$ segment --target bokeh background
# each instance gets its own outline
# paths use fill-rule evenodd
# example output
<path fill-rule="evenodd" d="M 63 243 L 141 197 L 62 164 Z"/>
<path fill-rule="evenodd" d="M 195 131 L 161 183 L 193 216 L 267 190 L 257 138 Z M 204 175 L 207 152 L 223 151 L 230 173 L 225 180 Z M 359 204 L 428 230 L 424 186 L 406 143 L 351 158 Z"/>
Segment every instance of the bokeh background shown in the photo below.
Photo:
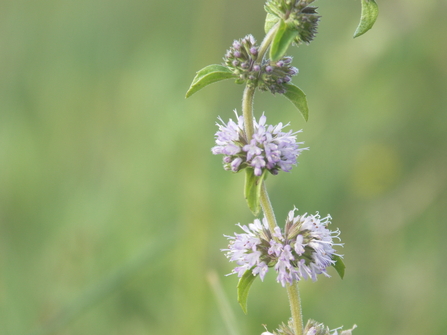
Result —
<path fill-rule="evenodd" d="M 255 282 L 249 295 L 249 314 L 244 316 L 235 299 L 236 276 L 224 277 L 232 268 L 219 250 L 228 244 L 222 234 L 233 234 L 237 222 L 245 224 L 254 220 L 243 199 L 243 175 L 223 171 L 220 158 L 210 154 L 217 115 L 227 120 L 240 105 L 243 87 L 228 81 L 210 86 L 185 101 L 184 95 L 196 71 L 209 64 L 218 63 L 233 40 L 251 33 L 259 40 L 263 39 L 264 3 L 252 0 L 128 1 L 106 0 L 0 0 L 0 335 L 49 334 L 73 335 L 152 334 L 261 334 L 265 323 L 271 330 L 290 316 L 286 294 L 270 272 L 264 283 Z M 360 0 L 318 1 L 322 18 L 317 38 L 311 45 L 290 49 L 300 73 L 293 81 L 307 93 L 311 112 L 307 124 L 285 98 L 258 92 L 255 102 L 255 114 L 265 111 L 270 123 L 291 122 L 292 129 L 304 129 L 299 137 L 312 149 L 302 154 L 298 168 L 266 180 L 279 223 L 295 204 L 302 212 L 332 214 L 334 227 L 341 228 L 347 271 L 343 281 L 330 269 L 332 277 L 300 284 L 305 318 L 313 318 L 332 327 L 358 325 L 355 335 L 384 334 L 444 334 L 447 326 L 447 272 L 445 268 L 447 224 L 447 92 L 447 2 L 443 0 L 409 0 L 379 1 L 380 15 L 374 29 L 358 39 L 351 39 L 360 17 Z"/>

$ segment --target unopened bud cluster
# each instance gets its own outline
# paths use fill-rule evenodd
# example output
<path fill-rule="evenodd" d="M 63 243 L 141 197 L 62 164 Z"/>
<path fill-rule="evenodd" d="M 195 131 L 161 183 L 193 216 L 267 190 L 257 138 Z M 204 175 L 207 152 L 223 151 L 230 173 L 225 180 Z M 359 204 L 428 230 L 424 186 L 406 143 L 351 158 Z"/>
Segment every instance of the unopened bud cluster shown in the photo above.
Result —
<path fill-rule="evenodd" d="M 225 65 L 236 75 L 238 76 L 237 83 L 245 83 L 250 87 L 257 87 L 263 91 L 269 91 L 273 93 L 285 94 L 286 90 L 285 84 L 291 81 L 291 77 L 298 73 L 298 69 L 292 66 L 291 67 L 292 57 L 285 57 L 276 62 L 272 62 L 267 60 L 258 60 L 258 51 L 259 49 L 253 36 L 248 35 L 242 39 L 234 41 L 232 46 L 226 53 L 224 60 Z"/>
<path fill-rule="evenodd" d="M 314 38 L 317 32 L 317 28 L 320 17 L 317 12 L 317 7 L 309 6 L 315 0 L 268 0 L 264 7 L 266 11 L 285 21 L 287 25 L 297 31 L 298 35 L 293 41 L 297 44 L 303 43 L 310 43 Z"/>

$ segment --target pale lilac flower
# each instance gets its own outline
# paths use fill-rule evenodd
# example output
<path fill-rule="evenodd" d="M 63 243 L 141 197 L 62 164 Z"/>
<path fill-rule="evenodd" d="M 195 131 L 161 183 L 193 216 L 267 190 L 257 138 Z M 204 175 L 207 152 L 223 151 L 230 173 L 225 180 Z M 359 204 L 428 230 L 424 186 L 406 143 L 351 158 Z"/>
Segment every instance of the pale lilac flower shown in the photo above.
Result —
<path fill-rule="evenodd" d="M 277 273 L 277 281 L 283 286 L 304 279 L 317 280 L 317 275 L 322 274 L 329 277 L 325 269 L 335 263 L 333 255 L 342 256 L 334 252 L 334 246 L 343 244 L 333 242 L 335 238 L 339 240 L 340 231 L 330 231 L 327 227 L 330 223 L 331 216 L 321 219 L 319 214 L 313 215 L 304 214 L 295 216 L 295 209 L 289 212 L 283 233 L 279 227 L 275 227 L 272 232 L 265 217 L 261 220 L 257 219 L 247 226 L 237 225 L 245 232 L 241 234 L 236 233 L 232 236 L 226 236 L 230 241 L 228 249 L 224 249 L 229 260 L 236 262 L 238 266 L 230 274 L 236 273 L 240 278 L 248 269 L 255 275 L 259 275 L 262 281 L 269 268 L 273 267 Z"/>
<path fill-rule="evenodd" d="M 304 330 L 304 334 L 307 335 L 339 335 L 339 331 L 344 327 L 340 327 L 336 329 L 330 330 L 329 327 L 328 327 L 323 324 L 311 319 L 309 319 Z M 340 335 L 352 335 L 352 331 L 358 327 L 354 324 L 352 328 L 347 330 L 341 331 Z"/>
<path fill-rule="evenodd" d="M 311 319 L 309 319 L 303 331 L 303 335 L 339 335 L 338 331 L 340 331 L 342 327 L 332 330 L 328 327 L 323 324 Z M 269 332 L 266 327 L 266 332 L 264 332 L 260 335 L 294 335 L 293 326 L 293 320 L 290 318 L 288 324 L 282 323 L 275 331 Z M 354 325 L 352 328 L 344 331 L 341 331 L 340 335 L 352 335 L 352 331 L 358 326 Z"/>
<path fill-rule="evenodd" d="M 347 330 L 341 331 L 340 335 L 352 335 L 352 331 L 356 328 L 357 328 L 357 325 L 354 324 L 352 328 Z M 334 332 L 330 335 L 338 335 L 338 329 L 339 331 L 342 327 L 339 328 L 332 331 Z"/>
<path fill-rule="evenodd" d="M 282 131 L 285 126 L 281 123 L 275 126 L 266 124 L 266 118 L 264 114 L 260 117 L 259 122 L 254 121 L 254 133 L 252 138 L 248 144 L 244 128 L 244 121 L 242 116 L 239 116 L 235 111 L 237 123 L 230 119 L 226 125 L 219 117 L 220 124 L 216 124 L 219 128 L 215 135 L 216 146 L 212 147 L 212 154 L 224 154 L 223 162 L 225 169 L 236 172 L 248 167 L 253 169 L 256 176 L 261 176 L 266 169 L 273 174 L 277 174 L 279 170 L 287 172 L 291 170 L 294 165 L 297 165 L 297 158 L 303 150 L 307 150 L 309 148 L 299 148 L 304 142 L 296 142 L 297 134 L 302 131 L 292 132 L 293 131 L 284 132 Z"/>
<path fill-rule="evenodd" d="M 262 282 L 265 276 L 268 271 L 268 267 L 266 263 L 264 262 L 260 262 L 252 271 L 253 275 L 258 275 L 258 273 Z"/>

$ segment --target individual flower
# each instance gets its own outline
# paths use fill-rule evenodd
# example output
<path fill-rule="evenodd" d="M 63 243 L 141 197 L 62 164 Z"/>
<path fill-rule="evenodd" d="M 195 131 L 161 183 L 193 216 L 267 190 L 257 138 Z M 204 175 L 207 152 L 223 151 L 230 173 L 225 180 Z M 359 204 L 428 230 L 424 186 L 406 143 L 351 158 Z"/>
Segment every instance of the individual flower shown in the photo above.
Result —
<path fill-rule="evenodd" d="M 263 61 L 261 67 L 261 71 L 259 79 L 258 88 L 263 91 L 269 91 L 274 94 L 277 93 L 282 94 L 286 93 L 287 89 L 285 85 L 291 81 L 291 77 L 298 74 L 298 69 L 290 65 L 292 61 L 292 57 L 286 56 L 275 62 L 269 61 Z"/>
<path fill-rule="evenodd" d="M 237 224 L 245 232 L 240 234 L 236 233 L 232 236 L 226 236 L 230 241 L 228 249 L 223 249 L 230 261 L 235 261 L 237 265 L 230 274 L 237 274 L 239 278 L 247 271 L 251 271 L 253 275 L 259 275 L 262 281 L 270 268 L 274 268 L 277 273 L 277 280 L 283 287 L 296 281 L 309 278 L 316 282 L 318 274 L 323 274 L 329 278 L 326 269 L 335 263 L 332 255 L 341 256 L 335 252 L 333 246 L 342 244 L 334 243 L 334 239 L 340 240 L 339 235 L 339 230 L 331 231 L 327 228 L 331 219 L 329 215 L 322 219 L 319 214 L 313 215 L 304 214 L 295 216 L 295 209 L 288 213 L 284 231 L 277 227 L 273 231 L 269 228 L 266 218 L 256 219 L 248 226 Z"/>
<path fill-rule="evenodd" d="M 291 65 L 292 57 L 284 57 L 278 61 L 274 62 L 264 59 L 258 61 L 258 47 L 254 38 L 252 35 L 248 35 L 242 39 L 235 40 L 223 59 L 225 64 L 237 77 L 236 83 L 245 83 L 250 87 L 257 87 L 263 91 L 269 91 L 274 94 L 277 93 L 284 94 L 287 90 L 285 85 L 291 81 L 291 77 L 297 75 L 299 70 Z"/>
<path fill-rule="evenodd" d="M 307 335 L 331 335 L 331 332 L 329 328 L 323 324 L 311 319 L 309 319 L 304 329 L 303 333 Z"/>
<path fill-rule="evenodd" d="M 269 13 L 286 22 L 287 26 L 298 32 L 294 40 L 297 45 L 303 42 L 308 44 L 313 40 L 317 32 L 317 29 L 320 18 L 317 12 L 317 7 L 309 6 L 315 0 L 268 0 L 265 5 L 265 10 Z"/>
<path fill-rule="evenodd" d="M 275 126 L 266 124 L 266 118 L 263 113 L 258 123 L 254 118 L 254 133 L 249 143 L 244 130 L 244 121 L 242 116 L 239 116 L 235 111 L 237 123 L 230 119 L 226 125 L 219 117 L 221 124 L 216 124 L 219 128 L 215 135 L 215 140 L 217 145 L 212 148 L 212 154 L 224 154 L 223 162 L 225 169 L 236 172 L 248 167 L 253 168 L 255 176 L 261 176 L 265 169 L 275 175 L 281 170 L 286 172 L 290 171 L 293 166 L 297 164 L 297 158 L 302 151 L 309 148 L 300 148 L 303 142 L 296 142 L 296 134 L 302 131 L 292 132 L 293 131 L 284 132 L 282 131 L 285 126 L 281 123 Z"/>

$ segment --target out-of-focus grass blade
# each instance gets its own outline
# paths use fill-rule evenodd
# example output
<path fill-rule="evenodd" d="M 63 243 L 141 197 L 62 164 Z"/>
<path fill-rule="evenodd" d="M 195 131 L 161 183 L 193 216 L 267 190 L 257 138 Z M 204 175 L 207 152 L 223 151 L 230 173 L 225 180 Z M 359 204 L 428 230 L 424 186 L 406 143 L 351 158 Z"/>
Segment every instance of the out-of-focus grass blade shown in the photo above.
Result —
<path fill-rule="evenodd" d="M 241 333 L 237 329 L 237 325 L 235 316 L 233 311 L 231 308 L 226 295 L 222 287 L 218 276 L 214 270 L 207 273 L 207 279 L 212 289 L 217 301 L 220 312 L 228 332 L 228 334 L 233 335 L 238 335 Z"/>
<path fill-rule="evenodd" d="M 131 260 L 115 271 L 102 279 L 97 283 L 80 294 L 80 297 L 64 308 L 56 315 L 45 324 L 29 335 L 48 335 L 55 334 L 68 324 L 73 321 L 89 309 L 120 288 L 129 280 L 133 278 L 139 271 L 149 264 L 150 261 L 158 259 L 161 252 L 167 246 L 172 244 L 178 237 L 170 235 L 169 237 L 156 239 L 137 257 Z"/>

